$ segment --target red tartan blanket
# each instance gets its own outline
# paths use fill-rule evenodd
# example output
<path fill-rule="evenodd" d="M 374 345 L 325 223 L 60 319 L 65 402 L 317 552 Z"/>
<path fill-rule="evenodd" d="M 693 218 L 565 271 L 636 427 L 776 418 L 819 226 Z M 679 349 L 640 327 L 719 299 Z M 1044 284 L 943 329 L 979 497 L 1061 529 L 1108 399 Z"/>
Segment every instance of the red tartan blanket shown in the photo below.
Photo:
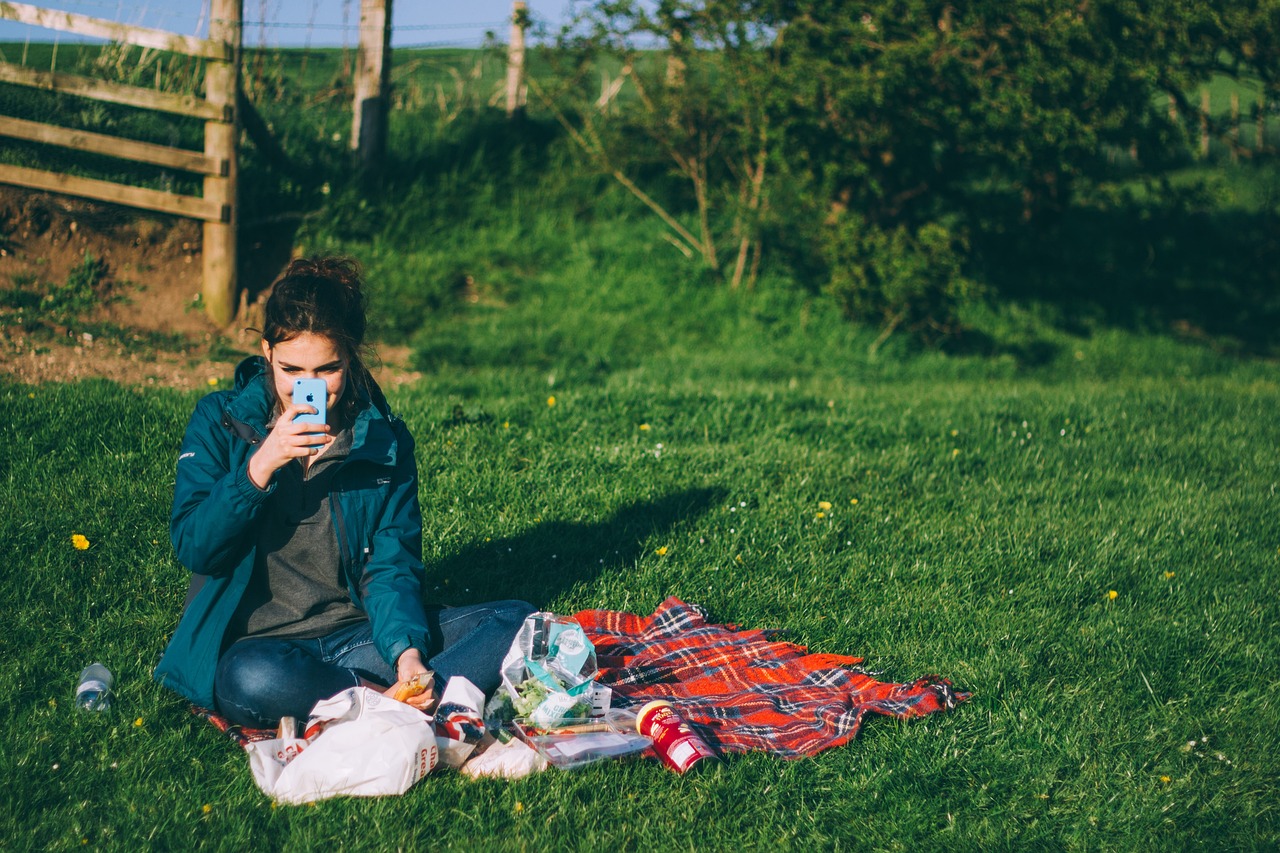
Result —
<path fill-rule="evenodd" d="M 830 654 L 808 654 L 805 647 L 772 639 L 775 633 L 707 623 L 705 610 L 672 597 L 663 602 L 649 618 L 610 610 L 583 610 L 574 616 L 595 645 L 600 673 L 597 681 L 612 688 L 618 705 L 665 698 L 712 746 L 723 752 L 765 751 L 786 758 L 807 757 L 855 738 L 867 711 L 905 718 L 951 709 L 971 696 L 937 675 L 928 675 L 908 684 L 881 683 L 860 670 L 847 668 L 862 662 L 861 658 Z"/>
<path fill-rule="evenodd" d="M 595 645 L 600 672 L 597 680 L 613 689 L 616 705 L 637 704 L 659 698 L 671 700 L 678 713 L 720 752 L 764 751 L 786 758 L 807 757 L 855 738 L 867 711 L 905 718 L 951 709 L 970 696 L 939 676 L 928 675 L 908 684 L 883 683 L 854 668 L 862 658 L 831 654 L 808 654 L 805 647 L 772 639 L 778 633 L 707 623 L 705 610 L 672 597 L 663 602 L 649 618 L 611 610 L 584 610 L 574 615 Z M 276 736 L 276 730 L 240 728 L 205 708 L 192 709 L 242 745 Z"/>
<path fill-rule="evenodd" d="M 278 729 L 264 729 L 244 727 L 232 723 L 214 711 L 193 704 L 190 709 L 193 714 L 208 721 L 239 744 L 242 748 L 246 748 L 250 742 L 265 740 L 277 737 Z"/>

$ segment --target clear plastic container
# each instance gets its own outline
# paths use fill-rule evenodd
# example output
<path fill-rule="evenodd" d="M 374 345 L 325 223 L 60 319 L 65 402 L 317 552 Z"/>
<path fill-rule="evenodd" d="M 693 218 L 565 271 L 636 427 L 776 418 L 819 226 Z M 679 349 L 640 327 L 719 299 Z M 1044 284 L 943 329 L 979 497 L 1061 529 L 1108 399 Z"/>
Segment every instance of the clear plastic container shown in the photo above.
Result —
<path fill-rule="evenodd" d="M 565 719 L 552 728 L 542 728 L 523 718 L 518 718 L 511 723 L 515 733 L 531 746 L 553 766 L 563 769 L 573 769 L 607 759 L 616 759 L 634 755 L 647 749 L 653 744 L 651 739 L 636 732 L 634 725 L 634 714 L 611 712 L 603 717 Z"/>

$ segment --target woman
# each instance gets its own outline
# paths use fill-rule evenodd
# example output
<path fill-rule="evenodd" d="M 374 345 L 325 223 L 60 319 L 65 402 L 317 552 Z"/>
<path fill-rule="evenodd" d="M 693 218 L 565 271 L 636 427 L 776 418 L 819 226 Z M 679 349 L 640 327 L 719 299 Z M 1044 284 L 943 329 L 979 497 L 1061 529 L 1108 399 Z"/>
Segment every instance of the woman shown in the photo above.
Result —
<path fill-rule="evenodd" d="M 348 259 L 295 260 L 276 283 L 265 308 L 260 357 L 248 358 L 237 367 L 234 390 L 210 393 L 200 401 L 189 423 L 178 460 L 170 533 L 178 558 L 193 572 L 184 613 L 156 671 L 156 679 L 202 707 L 213 708 L 237 725 L 273 727 L 283 715 L 305 719 L 315 702 L 357 685 L 381 687 L 390 695 L 406 680 L 434 670 L 436 687 L 411 703 L 428 711 L 449 677 L 462 674 L 487 693 L 498 685 L 500 662 L 532 605 L 517 601 L 426 611 L 422 601 L 421 524 L 414 442 L 403 422 L 395 416 L 361 360 L 366 305 L 358 267 Z M 322 378 L 327 389 L 326 424 L 294 423 L 295 416 L 317 410 L 290 402 L 295 379 Z"/>

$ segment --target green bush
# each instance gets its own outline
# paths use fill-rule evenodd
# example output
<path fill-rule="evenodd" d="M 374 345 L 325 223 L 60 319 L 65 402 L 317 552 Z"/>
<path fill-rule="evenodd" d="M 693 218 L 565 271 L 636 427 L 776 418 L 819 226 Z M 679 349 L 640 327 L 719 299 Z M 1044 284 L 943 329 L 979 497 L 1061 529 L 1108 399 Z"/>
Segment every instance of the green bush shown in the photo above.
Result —
<path fill-rule="evenodd" d="M 902 225 L 887 231 L 856 215 L 846 214 L 827 226 L 823 236 L 823 253 L 831 271 L 828 288 L 846 315 L 858 322 L 881 325 L 882 333 L 872 345 L 873 352 L 893 331 L 902 329 L 930 343 L 960 330 L 959 313 L 964 306 L 982 298 L 983 287 L 963 274 L 963 262 L 969 247 L 964 237 L 938 222 L 929 222 L 914 230 Z"/>

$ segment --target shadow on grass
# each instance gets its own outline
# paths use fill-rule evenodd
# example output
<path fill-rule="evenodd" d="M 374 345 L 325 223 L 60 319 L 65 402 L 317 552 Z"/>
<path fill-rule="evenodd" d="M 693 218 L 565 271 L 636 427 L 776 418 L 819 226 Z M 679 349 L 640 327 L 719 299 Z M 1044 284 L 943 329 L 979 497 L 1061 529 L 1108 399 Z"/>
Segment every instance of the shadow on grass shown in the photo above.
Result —
<path fill-rule="evenodd" d="M 994 287 L 996 300 L 1040 305 L 1052 324 L 1068 333 L 1085 336 L 1102 326 L 1144 333 L 1171 334 L 1221 350 L 1246 355 L 1275 355 L 1280 347 L 1280 292 L 1275 271 L 1280 268 L 1280 218 L 1274 210 L 1251 211 L 1209 206 L 1204 202 L 1175 197 L 1158 201 L 1119 203 L 1104 209 L 1072 208 L 1047 226 L 987 227 L 973 242 L 982 277 Z M 1035 363 L 1046 356 L 1033 341 L 1027 353 L 1014 353 Z"/>
<path fill-rule="evenodd" d="M 537 525 L 518 535 L 474 544 L 428 567 L 428 589 L 435 589 L 429 600 L 456 605 L 503 599 L 524 599 L 542 608 L 577 584 L 586 584 L 609 572 L 630 571 L 653 538 L 658 538 L 674 527 L 700 515 L 725 500 L 726 491 L 716 488 L 687 489 L 652 501 L 634 503 L 618 510 L 612 517 L 596 522 L 551 522 Z"/>

